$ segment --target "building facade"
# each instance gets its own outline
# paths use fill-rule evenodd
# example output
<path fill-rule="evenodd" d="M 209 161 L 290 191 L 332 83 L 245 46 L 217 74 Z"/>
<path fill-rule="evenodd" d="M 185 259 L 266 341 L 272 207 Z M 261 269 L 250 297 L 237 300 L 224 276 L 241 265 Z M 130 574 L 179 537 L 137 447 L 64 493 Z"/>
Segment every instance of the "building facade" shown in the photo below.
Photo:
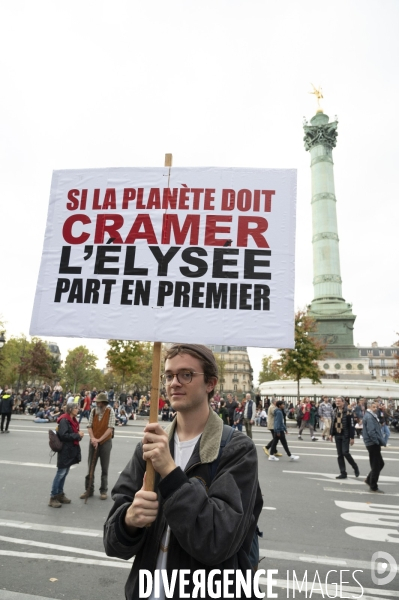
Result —
<path fill-rule="evenodd" d="M 218 362 L 219 374 L 218 390 L 222 396 L 231 393 L 239 396 L 253 391 L 253 372 L 246 346 L 242 346 L 207 345 L 214 353 Z"/>

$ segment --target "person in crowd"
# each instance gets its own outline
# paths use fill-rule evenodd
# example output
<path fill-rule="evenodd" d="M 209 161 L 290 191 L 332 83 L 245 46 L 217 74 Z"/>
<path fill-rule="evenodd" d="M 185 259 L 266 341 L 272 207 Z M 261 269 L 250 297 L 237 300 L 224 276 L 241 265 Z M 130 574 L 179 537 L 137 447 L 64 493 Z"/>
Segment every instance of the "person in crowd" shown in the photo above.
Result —
<path fill-rule="evenodd" d="M 295 455 L 291 455 L 287 442 L 286 437 L 287 431 L 286 426 L 284 420 L 284 414 L 285 404 L 283 400 L 278 400 L 276 403 L 276 408 L 274 412 L 274 432 L 272 445 L 270 449 L 269 461 L 277 461 L 280 459 L 275 456 L 275 450 L 279 441 L 280 441 L 286 453 L 290 459 L 290 461 L 295 461 L 299 460 L 299 456 Z"/>
<path fill-rule="evenodd" d="M 254 424 L 255 412 L 255 404 L 252 398 L 250 393 L 247 393 L 245 397 L 244 417 L 243 420 L 247 436 L 252 439 L 252 425 Z"/>
<path fill-rule="evenodd" d="M 260 426 L 263 427 L 267 427 L 267 413 L 265 408 L 262 408 L 261 412 L 260 413 Z"/>
<path fill-rule="evenodd" d="M 229 424 L 229 419 L 228 412 L 225 405 L 225 401 L 223 400 L 220 401 L 220 406 L 218 412 L 219 416 L 222 420 L 225 425 Z"/>
<path fill-rule="evenodd" d="M 165 404 L 165 399 L 163 395 L 161 395 L 159 396 L 158 407 L 158 414 L 160 415 Z"/>
<path fill-rule="evenodd" d="M 126 413 L 125 409 L 121 408 L 117 416 L 116 414 L 115 417 L 117 426 L 127 426 L 128 421 L 128 417 Z"/>
<path fill-rule="evenodd" d="M 231 393 L 228 393 L 227 396 L 226 408 L 228 412 L 229 420 L 229 424 L 232 425 L 234 424 L 234 417 L 235 411 L 238 406 L 238 404 L 233 398 Z"/>
<path fill-rule="evenodd" d="M 100 500 L 107 500 L 108 482 L 108 473 L 112 443 L 112 439 L 115 426 L 115 415 L 114 411 L 108 404 L 108 397 L 105 393 L 101 393 L 96 396 L 96 408 L 92 409 L 89 420 L 88 431 L 90 438 L 88 461 L 88 472 L 85 479 L 85 491 L 79 498 L 84 499 L 94 494 L 94 474 L 90 481 L 90 468 L 94 460 L 94 472 L 98 459 L 100 459 L 101 471 Z"/>
<path fill-rule="evenodd" d="M 348 408 L 342 397 L 335 398 L 336 407 L 332 415 L 331 432 L 330 441 L 334 436 L 337 450 L 337 456 L 340 473 L 336 478 L 339 479 L 346 479 L 347 475 L 345 461 L 346 460 L 354 470 L 355 476 L 358 477 L 360 473 L 358 466 L 350 453 L 350 447 L 354 442 L 355 430 L 353 416 L 352 412 Z"/>
<path fill-rule="evenodd" d="M 87 390 L 83 401 L 83 407 L 81 413 L 80 411 L 79 420 L 79 425 L 84 417 L 86 417 L 89 422 L 90 415 L 91 403 L 91 392 Z"/>
<path fill-rule="evenodd" d="M 263 448 L 266 455 L 270 457 L 270 450 L 272 446 L 274 439 L 274 414 L 276 410 L 276 404 L 277 400 L 274 396 L 271 401 L 268 411 L 267 416 L 267 425 L 271 433 L 272 437 L 268 444 Z M 274 455 L 277 457 L 282 456 L 282 454 L 276 452 L 276 448 L 279 441 L 279 438 L 274 449 Z"/>
<path fill-rule="evenodd" d="M 255 414 L 254 422 L 255 426 L 260 426 L 260 416 L 262 409 L 261 405 L 257 405 L 256 409 Z"/>
<path fill-rule="evenodd" d="M 378 407 L 377 415 L 381 425 L 381 429 L 383 436 L 385 440 L 385 445 L 388 446 L 388 441 L 391 433 L 389 425 L 390 421 L 390 413 L 385 404 L 381 401 Z"/>
<path fill-rule="evenodd" d="M 328 396 L 323 396 L 322 402 L 320 403 L 318 411 L 320 419 L 323 425 L 322 434 L 322 440 L 329 441 L 330 436 L 331 422 L 333 410 L 331 403 L 328 400 Z"/>
<path fill-rule="evenodd" d="M 114 395 L 115 393 L 113 388 L 111 387 L 108 392 L 108 402 L 110 407 L 113 408 L 114 406 Z"/>
<path fill-rule="evenodd" d="M 302 419 L 301 424 L 298 435 L 298 439 L 302 440 L 302 433 L 305 427 L 309 428 L 310 435 L 313 442 L 317 441 L 318 439 L 315 435 L 314 427 L 315 423 L 315 417 L 317 410 L 315 406 L 315 401 L 306 397 L 302 405 Z"/>
<path fill-rule="evenodd" d="M 165 404 L 162 410 L 161 417 L 162 421 L 168 422 L 169 420 L 170 405 L 168 400 L 166 400 Z"/>
<path fill-rule="evenodd" d="M 53 399 L 55 402 L 59 402 L 60 396 L 63 391 L 63 389 L 58 380 L 56 384 L 54 387 Z"/>
<path fill-rule="evenodd" d="M 239 429 L 237 430 L 241 432 L 242 432 L 243 418 L 243 412 L 242 403 L 239 402 L 234 412 L 233 419 L 233 428 Z"/>
<path fill-rule="evenodd" d="M 142 442 L 137 447 L 133 457 L 121 474 L 112 492 L 114 504 L 104 527 L 104 544 L 107 555 L 127 560 L 136 556 L 125 589 L 126 600 L 140 598 L 139 574 L 141 569 L 153 571 L 165 569 L 170 573 L 175 569 L 184 569 L 188 583 L 185 588 L 188 597 L 192 597 L 195 573 L 202 570 L 220 569 L 222 576 L 227 569 L 234 580 L 238 569 L 243 577 L 252 572 L 248 556 L 263 503 L 257 478 L 257 455 L 255 446 L 250 438 L 234 431 L 220 458 L 214 477 L 210 479 L 210 464 L 217 460 L 225 427 L 222 421 L 209 406 L 218 377 L 217 365 L 213 353 L 205 346 L 194 344 L 174 344 L 166 352 L 164 380 L 168 397 L 177 416 L 167 433 L 157 422 L 146 425 Z M 145 472 L 147 460 L 151 461 L 156 473 L 154 492 L 145 490 Z M 161 579 L 161 594 L 165 596 Z"/>
<path fill-rule="evenodd" d="M 0 399 L 0 404 L 1 426 L 1 433 L 9 433 L 9 426 L 11 418 L 14 401 L 14 396 L 11 388 L 7 388 L 3 394 Z"/>
<path fill-rule="evenodd" d="M 378 406 L 376 402 L 371 399 L 368 403 L 368 407 L 363 420 L 363 439 L 367 450 L 369 454 L 369 459 L 371 470 L 364 481 L 370 487 L 370 491 L 378 493 L 384 493 L 378 486 L 378 482 L 380 474 L 384 466 L 384 461 L 381 454 L 381 447 L 386 445 L 386 441 L 384 436 L 377 416 Z"/>
<path fill-rule="evenodd" d="M 362 439 L 363 420 L 366 409 L 365 406 L 365 400 L 360 398 L 357 401 L 355 406 L 352 412 L 353 414 L 355 426 L 355 431 L 358 439 Z"/>
<path fill-rule="evenodd" d="M 57 419 L 58 427 L 58 435 L 63 444 L 62 449 L 58 452 L 57 459 L 57 471 L 52 484 L 49 506 L 53 508 L 59 508 L 64 504 L 68 504 L 72 501 L 67 498 L 64 492 L 64 485 L 71 466 L 80 462 L 81 458 L 80 441 L 84 437 L 84 432 L 79 430 L 79 424 L 77 418 L 79 407 L 72 399 L 67 405 L 65 414 L 63 414 Z"/>
<path fill-rule="evenodd" d="M 127 396 L 126 404 L 124 408 L 127 416 L 129 420 L 130 419 L 133 418 L 133 400 L 131 395 L 129 393 Z"/>

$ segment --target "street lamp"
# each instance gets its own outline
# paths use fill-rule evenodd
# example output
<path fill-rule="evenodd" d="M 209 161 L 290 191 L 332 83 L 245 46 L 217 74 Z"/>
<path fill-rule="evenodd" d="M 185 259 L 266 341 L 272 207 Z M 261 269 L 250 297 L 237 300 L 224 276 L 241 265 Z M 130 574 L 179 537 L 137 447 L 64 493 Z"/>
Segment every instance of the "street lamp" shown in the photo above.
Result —
<path fill-rule="evenodd" d="M 6 342 L 4 335 L 4 330 L 2 333 L 1 331 L 0 338 L 0 348 L 1 350 Z"/>

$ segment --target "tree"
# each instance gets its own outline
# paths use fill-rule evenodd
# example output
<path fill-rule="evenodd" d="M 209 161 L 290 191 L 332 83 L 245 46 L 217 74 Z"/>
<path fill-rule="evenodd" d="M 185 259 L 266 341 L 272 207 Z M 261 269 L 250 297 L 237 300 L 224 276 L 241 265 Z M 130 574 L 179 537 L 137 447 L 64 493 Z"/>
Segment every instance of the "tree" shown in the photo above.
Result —
<path fill-rule="evenodd" d="M 279 366 L 282 372 L 297 381 L 297 393 L 298 401 L 300 398 L 300 380 L 304 378 L 310 378 L 313 384 L 320 383 L 320 378 L 323 374 L 316 361 L 324 359 L 325 353 L 325 345 L 317 339 L 311 335 L 317 330 L 317 324 L 315 320 L 308 316 L 304 310 L 299 310 L 295 316 L 295 349 L 283 349 L 279 350 L 280 355 Z"/>
<path fill-rule="evenodd" d="M 223 353 L 215 353 L 215 359 L 218 369 L 218 373 L 219 377 L 218 381 L 219 391 L 220 389 L 220 385 L 223 385 L 225 376 L 225 359 Z"/>
<path fill-rule="evenodd" d="M 29 350 L 32 344 L 25 336 L 17 337 L 13 337 L 7 341 L 0 353 L 1 360 L 0 365 L 0 382 L 4 385 L 14 386 L 20 383 L 26 384 L 29 377 L 23 378 L 22 379 L 20 370 L 21 364 L 21 360 Z"/>
<path fill-rule="evenodd" d="M 153 344 L 148 342 L 139 342 L 140 347 L 139 370 L 135 373 L 133 375 L 131 382 L 133 386 L 137 389 L 150 389 L 151 387 L 152 376 L 153 358 Z"/>
<path fill-rule="evenodd" d="M 278 359 L 275 359 L 270 355 L 262 357 L 262 369 L 259 373 L 258 380 L 260 384 L 264 382 L 278 380 L 282 378 L 283 374 L 279 365 Z"/>
<path fill-rule="evenodd" d="M 95 385 L 100 385 L 97 380 L 98 374 L 98 370 L 96 369 L 97 357 L 88 350 L 88 348 L 82 345 L 68 352 L 62 371 L 63 381 L 66 387 L 72 387 L 74 392 L 78 389 L 85 387 L 89 388 Z"/>
<path fill-rule="evenodd" d="M 20 373 L 21 379 L 32 380 L 38 379 L 47 381 L 49 382 L 53 380 L 52 361 L 53 363 L 52 357 L 46 345 L 39 338 L 33 338 L 28 347 L 21 357 L 19 373 Z"/>
<path fill-rule="evenodd" d="M 124 390 L 127 382 L 138 387 L 144 385 L 149 388 L 151 382 L 152 360 L 152 344 L 134 341 L 112 340 L 107 340 L 109 347 L 107 353 L 108 367 L 116 377 L 120 378 L 121 389 Z"/>

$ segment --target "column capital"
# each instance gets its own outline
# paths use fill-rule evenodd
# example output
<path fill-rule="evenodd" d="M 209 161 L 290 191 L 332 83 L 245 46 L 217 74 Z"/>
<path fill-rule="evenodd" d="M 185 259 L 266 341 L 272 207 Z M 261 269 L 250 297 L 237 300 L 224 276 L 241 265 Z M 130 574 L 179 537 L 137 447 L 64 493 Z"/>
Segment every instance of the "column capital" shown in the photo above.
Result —
<path fill-rule="evenodd" d="M 304 124 L 304 141 L 305 149 L 309 152 L 314 146 L 321 145 L 331 149 L 336 146 L 336 139 L 338 134 L 337 129 L 338 123 L 335 121 L 330 123 L 317 123 L 309 125 L 308 123 Z M 310 121 L 312 123 L 315 118 Z"/>

